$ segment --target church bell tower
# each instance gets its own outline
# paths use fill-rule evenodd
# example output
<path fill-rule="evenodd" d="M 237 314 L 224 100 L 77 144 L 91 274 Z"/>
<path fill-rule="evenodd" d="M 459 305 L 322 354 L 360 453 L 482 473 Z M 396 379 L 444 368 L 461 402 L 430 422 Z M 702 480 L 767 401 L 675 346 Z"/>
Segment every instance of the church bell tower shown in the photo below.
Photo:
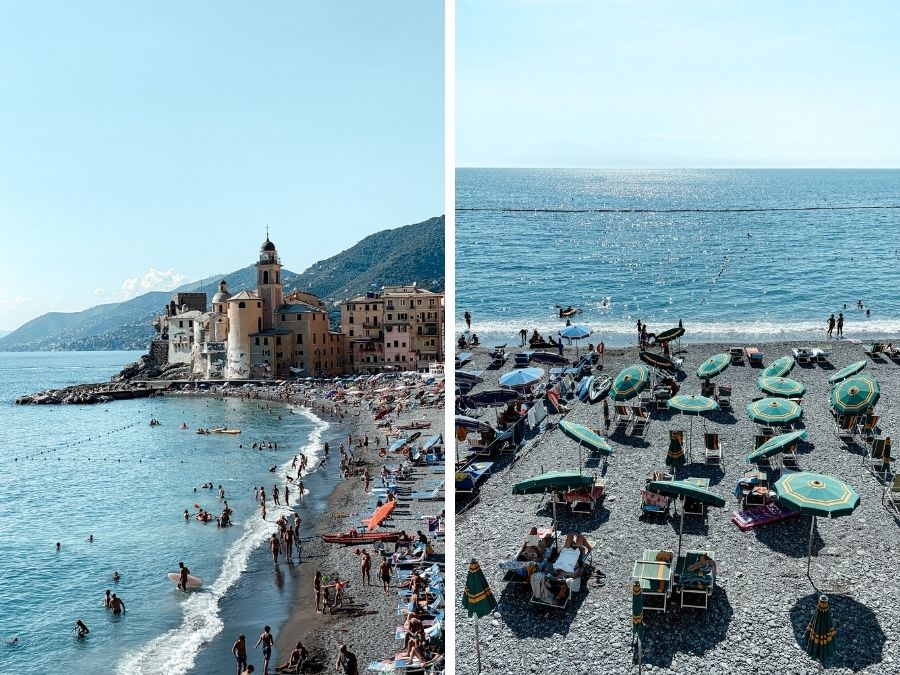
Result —
<path fill-rule="evenodd" d="M 280 278 L 281 266 L 275 245 L 269 240 L 267 227 L 267 237 L 260 250 L 259 259 L 257 263 L 257 279 L 258 293 L 263 303 L 263 314 L 262 321 L 263 329 L 270 329 L 274 327 L 274 314 L 276 309 L 283 305 L 283 289 Z"/>

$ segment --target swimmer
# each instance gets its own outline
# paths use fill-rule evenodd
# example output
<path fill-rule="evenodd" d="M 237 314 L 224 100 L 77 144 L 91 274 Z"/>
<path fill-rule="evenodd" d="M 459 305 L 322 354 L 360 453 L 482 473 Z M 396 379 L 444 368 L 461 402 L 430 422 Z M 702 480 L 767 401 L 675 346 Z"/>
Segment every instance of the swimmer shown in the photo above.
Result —
<path fill-rule="evenodd" d="M 84 638 L 90 632 L 86 625 L 80 620 L 77 620 L 76 623 L 75 633 L 78 638 Z"/>
<path fill-rule="evenodd" d="M 116 571 L 115 570 L 112 576 L 112 580 L 115 582 L 119 582 L 121 578 L 118 572 Z"/>
<path fill-rule="evenodd" d="M 110 609 L 112 609 L 112 613 L 115 615 L 121 614 L 125 612 L 125 605 L 121 598 L 118 598 L 116 594 L 112 594 L 111 599 L 110 605 Z"/>

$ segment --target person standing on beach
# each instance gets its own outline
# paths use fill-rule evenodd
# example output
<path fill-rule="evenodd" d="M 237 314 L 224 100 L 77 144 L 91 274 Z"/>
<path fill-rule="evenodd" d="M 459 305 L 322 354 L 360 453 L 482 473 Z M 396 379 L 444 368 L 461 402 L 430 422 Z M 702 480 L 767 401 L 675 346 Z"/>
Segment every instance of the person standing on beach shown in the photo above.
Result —
<path fill-rule="evenodd" d="M 361 581 L 367 585 L 371 585 L 370 575 L 371 561 L 370 556 L 366 550 L 362 549 L 359 553 L 360 561 Z"/>
<path fill-rule="evenodd" d="M 339 650 L 339 654 L 335 664 L 335 669 L 346 675 L 358 675 L 358 671 L 357 658 L 355 654 L 351 652 L 346 644 L 341 644 Z"/>
<path fill-rule="evenodd" d="M 522 328 L 519 332 L 520 342 L 520 346 L 524 346 L 526 344 L 527 338 L 527 329 Z"/>
<path fill-rule="evenodd" d="M 277 536 L 273 533 L 270 540 L 270 549 L 272 553 L 273 563 L 277 565 L 278 561 L 278 557 L 281 551 L 281 546 Z"/>
<path fill-rule="evenodd" d="M 287 483 L 284 487 L 284 494 L 285 504 L 286 506 L 290 506 L 289 497 L 289 490 L 288 485 Z"/>
<path fill-rule="evenodd" d="M 263 632 L 254 647 L 257 648 L 261 643 L 263 647 L 264 665 L 264 675 L 268 674 L 269 663 L 271 655 L 274 639 L 272 635 L 270 626 L 266 625 Z"/>
<path fill-rule="evenodd" d="M 368 494 L 369 490 L 371 480 L 371 477 L 369 473 L 368 467 L 366 467 L 363 475 L 364 491 Z"/>
<path fill-rule="evenodd" d="M 279 496 L 279 490 L 277 486 L 273 486 L 272 489 L 272 495 L 273 501 L 275 505 L 280 505 Z"/>
<path fill-rule="evenodd" d="M 837 335 L 838 339 L 843 338 L 843 330 L 844 320 L 843 313 L 840 313 L 838 317 L 836 325 L 837 329 Z"/>
<path fill-rule="evenodd" d="M 244 634 L 240 634 L 237 639 L 232 648 L 232 653 L 237 662 L 237 675 L 241 675 L 247 665 L 246 639 Z"/>
<path fill-rule="evenodd" d="M 389 583 L 391 578 L 391 566 L 387 557 L 383 557 L 379 567 L 379 576 L 382 583 L 385 594 L 388 594 Z"/>
<path fill-rule="evenodd" d="M 638 319 L 637 324 L 638 341 L 638 345 L 641 346 L 643 338 L 644 327 L 640 319 Z"/>
<path fill-rule="evenodd" d="M 261 503 L 260 510 L 261 516 L 263 520 L 267 520 L 266 519 L 267 514 L 266 505 L 264 501 Z"/>
<path fill-rule="evenodd" d="M 833 312 L 827 321 L 827 337 L 831 338 L 832 337 L 836 322 Z"/>
<path fill-rule="evenodd" d="M 317 570 L 315 574 L 313 583 L 314 587 L 316 613 L 320 613 L 319 606 L 322 599 L 322 576 L 321 571 Z"/>
<path fill-rule="evenodd" d="M 293 552 L 293 531 L 290 527 L 286 527 L 283 532 L 284 548 L 285 561 L 292 562 Z"/>
<path fill-rule="evenodd" d="M 471 329 L 471 319 L 472 319 L 471 315 L 467 310 L 464 314 L 464 319 L 466 323 L 467 327 L 467 329 Z"/>
<path fill-rule="evenodd" d="M 187 587 L 188 576 L 190 573 L 189 569 L 185 566 L 183 562 L 179 562 L 179 581 L 176 587 L 186 593 Z"/>

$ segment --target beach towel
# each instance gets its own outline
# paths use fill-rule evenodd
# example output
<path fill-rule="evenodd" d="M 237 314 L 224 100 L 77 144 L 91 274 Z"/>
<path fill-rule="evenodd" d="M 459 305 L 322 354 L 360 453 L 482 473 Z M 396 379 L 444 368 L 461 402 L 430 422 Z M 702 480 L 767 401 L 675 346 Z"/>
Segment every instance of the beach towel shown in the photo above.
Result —
<path fill-rule="evenodd" d="M 732 512 L 731 521 L 742 531 L 747 531 L 755 528 L 782 521 L 799 515 L 799 512 L 783 506 L 779 504 L 775 503 L 766 506 L 756 507 L 737 512 Z"/>

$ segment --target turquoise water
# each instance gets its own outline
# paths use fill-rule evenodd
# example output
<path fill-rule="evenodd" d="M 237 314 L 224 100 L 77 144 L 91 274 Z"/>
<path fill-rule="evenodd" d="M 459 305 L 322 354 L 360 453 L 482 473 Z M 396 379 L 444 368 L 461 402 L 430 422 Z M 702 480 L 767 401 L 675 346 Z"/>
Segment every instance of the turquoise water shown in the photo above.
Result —
<path fill-rule="evenodd" d="M 846 305 L 846 337 L 896 336 L 900 331 L 900 295 L 896 293 L 900 255 L 900 170 L 705 170 L 649 171 L 458 169 L 456 227 L 457 333 L 465 328 L 461 313 L 471 311 L 474 331 L 487 340 L 516 340 L 520 328 L 555 331 L 562 327 L 554 305 L 573 306 L 584 310 L 575 322 L 589 324 L 608 345 L 633 344 L 639 318 L 656 331 L 684 322 L 689 340 L 768 340 L 825 338 L 825 319 Z M 872 316 L 855 308 L 860 298 Z"/>
<path fill-rule="evenodd" d="M 313 466 L 327 424 L 303 413 L 289 414 L 285 406 L 256 402 L 218 401 L 201 398 L 155 398 L 91 406 L 14 406 L 14 397 L 50 387 L 105 380 L 139 354 L 119 352 L 74 353 L 0 353 L 0 457 L 6 473 L 0 493 L 0 555 L 5 570 L 0 580 L 0 639 L 20 638 L 15 647 L 0 643 L 0 672 L 50 672 L 53 664 L 66 663 L 67 672 L 94 673 L 188 672 L 195 663 L 203 661 L 210 641 L 226 654 L 234 615 L 262 624 L 263 617 L 253 602 L 226 610 L 236 589 L 254 596 L 254 568 L 280 509 L 271 504 L 267 523 L 260 520 L 252 486 L 284 485 L 283 474 L 294 453 L 305 448 Z M 181 518 L 196 503 L 217 514 L 222 506 L 215 492 L 198 488 L 205 481 L 223 485 L 236 525 L 222 529 Z M 165 574 L 176 570 L 179 559 L 206 582 L 202 591 L 187 595 L 177 592 Z M 127 614 L 114 618 L 100 604 L 106 588 L 118 593 L 126 602 Z M 193 429 L 224 425 L 244 431 L 240 436 L 198 436 Z M 82 619 L 92 631 L 84 642 L 73 638 L 75 620 Z M 250 450 L 253 440 L 276 440 L 280 450 Z M 258 581 L 268 589 L 273 585 L 271 560 Z M 163 426 L 149 427 L 150 417 L 160 419 Z M 112 583 L 113 570 L 121 574 L 121 582 Z M 190 430 L 178 429 L 185 421 Z"/>

